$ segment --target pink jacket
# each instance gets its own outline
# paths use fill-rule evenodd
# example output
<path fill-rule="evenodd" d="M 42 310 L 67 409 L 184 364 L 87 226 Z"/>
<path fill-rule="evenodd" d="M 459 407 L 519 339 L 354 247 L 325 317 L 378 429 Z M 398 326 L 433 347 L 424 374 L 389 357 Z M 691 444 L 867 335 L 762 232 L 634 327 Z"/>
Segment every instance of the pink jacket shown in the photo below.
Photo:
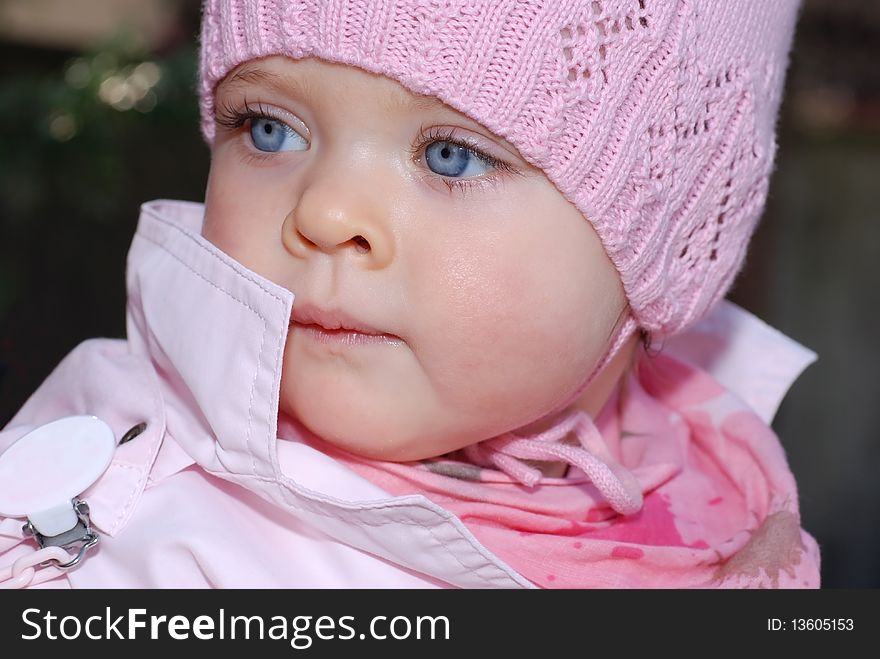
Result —
<path fill-rule="evenodd" d="M 244 268 L 199 236 L 204 207 L 194 203 L 161 200 L 145 203 L 128 258 L 127 340 L 93 339 L 80 344 L 59 365 L 0 434 L 0 452 L 36 426 L 73 414 L 92 414 L 106 421 L 118 438 L 138 423 L 147 422 L 146 431 L 117 449 L 108 470 L 83 496 L 90 506 L 92 523 L 102 537 L 98 549 L 79 566 L 42 587 L 534 587 L 533 583 L 487 549 L 453 513 L 419 494 L 392 496 L 367 478 L 301 440 L 278 440 L 277 409 L 281 358 L 294 295 Z M 728 301 L 691 330 L 669 341 L 664 352 L 691 360 L 744 400 L 769 424 L 791 383 L 817 356 Z M 22 519 L 0 519 L 0 568 L 33 550 L 32 542 L 23 540 Z M 819 562 L 814 542 L 806 535 L 811 556 Z"/>

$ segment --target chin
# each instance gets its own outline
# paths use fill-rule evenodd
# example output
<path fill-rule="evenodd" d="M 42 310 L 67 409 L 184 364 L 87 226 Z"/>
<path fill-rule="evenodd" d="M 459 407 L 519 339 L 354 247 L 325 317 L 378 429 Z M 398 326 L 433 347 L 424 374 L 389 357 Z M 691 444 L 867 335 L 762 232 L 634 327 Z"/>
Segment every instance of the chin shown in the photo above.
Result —
<path fill-rule="evenodd" d="M 383 398 L 366 395 L 360 389 L 357 396 L 329 385 L 322 388 L 317 380 L 311 379 L 308 387 L 304 380 L 282 382 L 280 408 L 282 412 L 295 419 L 323 442 L 357 456 L 369 459 L 393 462 L 408 462 L 437 457 L 490 437 L 507 428 L 496 428 L 488 424 L 485 415 L 481 415 L 478 423 L 449 423 L 454 414 L 441 408 L 418 407 L 418 399 L 411 399 L 408 404 L 402 404 L 398 398 L 389 404 Z"/>

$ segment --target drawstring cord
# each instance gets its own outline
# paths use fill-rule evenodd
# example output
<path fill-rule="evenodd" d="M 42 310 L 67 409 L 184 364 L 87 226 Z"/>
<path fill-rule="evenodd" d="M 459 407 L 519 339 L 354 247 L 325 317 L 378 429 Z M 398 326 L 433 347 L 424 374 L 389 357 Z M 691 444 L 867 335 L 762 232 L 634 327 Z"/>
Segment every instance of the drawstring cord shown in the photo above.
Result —
<path fill-rule="evenodd" d="M 465 456 L 475 464 L 491 464 L 516 481 L 531 487 L 537 484 L 543 475 L 539 470 L 526 464 L 521 460 L 562 461 L 582 470 L 614 510 L 623 515 L 636 514 L 644 504 L 641 487 L 633 474 L 613 459 L 593 421 L 588 414 L 580 410 L 574 410 L 565 416 L 553 427 L 541 433 L 523 437 L 510 433 L 464 448 Z M 576 446 L 561 443 L 562 439 L 572 430 L 581 444 Z"/>
<path fill-rule="evenodd" d="M 586 475 L 614 510 L 623 515 L 636 514 L 643 506 L 642 489 L 632 472 L 618 463 L 609 452 L 605 442 L 590 416 L 582 410 L 572 410 L 547 431 L 524 437 L 510 433 L 463 448 L 464 454 L 473 464 L 494 466 L 511 478 L 529 487 L 535 486 L 543 476 L 539 470 L 526 464 L 521 460 L 561 461 L 578 468 Z M 563 409 L 573 402 L 611 361 L 639 325 L 629 314 L 620 326 L 612 343 L 589 377 L 557 409 Z M 562 439 L 573 430 L 581 445 L 577 446 L 561 443 Z"/>

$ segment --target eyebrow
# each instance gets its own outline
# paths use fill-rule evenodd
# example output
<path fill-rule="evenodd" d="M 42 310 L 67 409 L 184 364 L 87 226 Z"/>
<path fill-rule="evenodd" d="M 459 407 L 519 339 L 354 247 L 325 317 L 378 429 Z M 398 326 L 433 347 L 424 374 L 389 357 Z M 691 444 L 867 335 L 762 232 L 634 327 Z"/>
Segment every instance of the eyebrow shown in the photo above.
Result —
<path fill-rule="evenodd" d="M 265 85 L 282 94 L 291 94 L 307 102 L 314 103 L 318 95 L 307 79 L 298 79 L 290 76 L 282 75 L 260 69 L 245 67 L 235 73 L 220 85 L 226 87 L 235 87 L 251 85 Z M 382 102 L 384 109 L 390 113 L 404 113 L 410 111 L 428 111 L 441 109 L 450 110 L 445 104 L 435 97 L 418 94 L 410 94 L 393 93 Z"/>

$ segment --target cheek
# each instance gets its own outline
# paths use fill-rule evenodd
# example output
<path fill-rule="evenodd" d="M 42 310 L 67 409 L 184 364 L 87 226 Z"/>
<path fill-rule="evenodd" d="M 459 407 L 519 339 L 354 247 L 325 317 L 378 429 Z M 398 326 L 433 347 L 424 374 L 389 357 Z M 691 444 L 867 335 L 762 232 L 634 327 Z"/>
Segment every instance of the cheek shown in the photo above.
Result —
<path fill-rule="evenodd" d="M 431 310 L 427 314 L 440 331 L 428 332 L 430 340 L 421 346 L 421 353 L 438 396 L 457 411 L 470 409 L 474 416 L 494 416 L 499 420 L 510 420 L 512 406 L 527 421 L 580 382 L 595 357 L 588 339 L 599 325 L 589 313 L 591 298 L 582 285 L 586 276 L 576 261 L 550 237 L 524 236 L 522 240 L 472 241 L 475 245 L 496 244 L 495 250 L 461 248 L 453 253 L 437 254 L 426 271 L 439 274 Z"/>
<path fill-rule="evenodd" d="M 203 236 L 224 251 L 233 255 L 241 235 L 240 222 L 235 219 L 241 217 L 243 201 L 240 188 L 240 179 L 236 175 L 235 168 L 229 157 L 225 155 L 224 145 L 212 147 L 212 154 L 205 198 L 205 218 L 202 231 Z"/>
<path fill-rule="evenodd" d="M 265 252 L 271 244 L 272 232 L 276 232 L 284 217 L 284 199 L 280 192 L 285 189 L 270 177 L 253 167 L 246 167 L 232 151 L 231 144 L 227 143 L 214 147 L 205 200 L 205 219 L 201 235 L 219 248 L 246 266 L 260 273 L 260 265 L 266 258 Z"/>

